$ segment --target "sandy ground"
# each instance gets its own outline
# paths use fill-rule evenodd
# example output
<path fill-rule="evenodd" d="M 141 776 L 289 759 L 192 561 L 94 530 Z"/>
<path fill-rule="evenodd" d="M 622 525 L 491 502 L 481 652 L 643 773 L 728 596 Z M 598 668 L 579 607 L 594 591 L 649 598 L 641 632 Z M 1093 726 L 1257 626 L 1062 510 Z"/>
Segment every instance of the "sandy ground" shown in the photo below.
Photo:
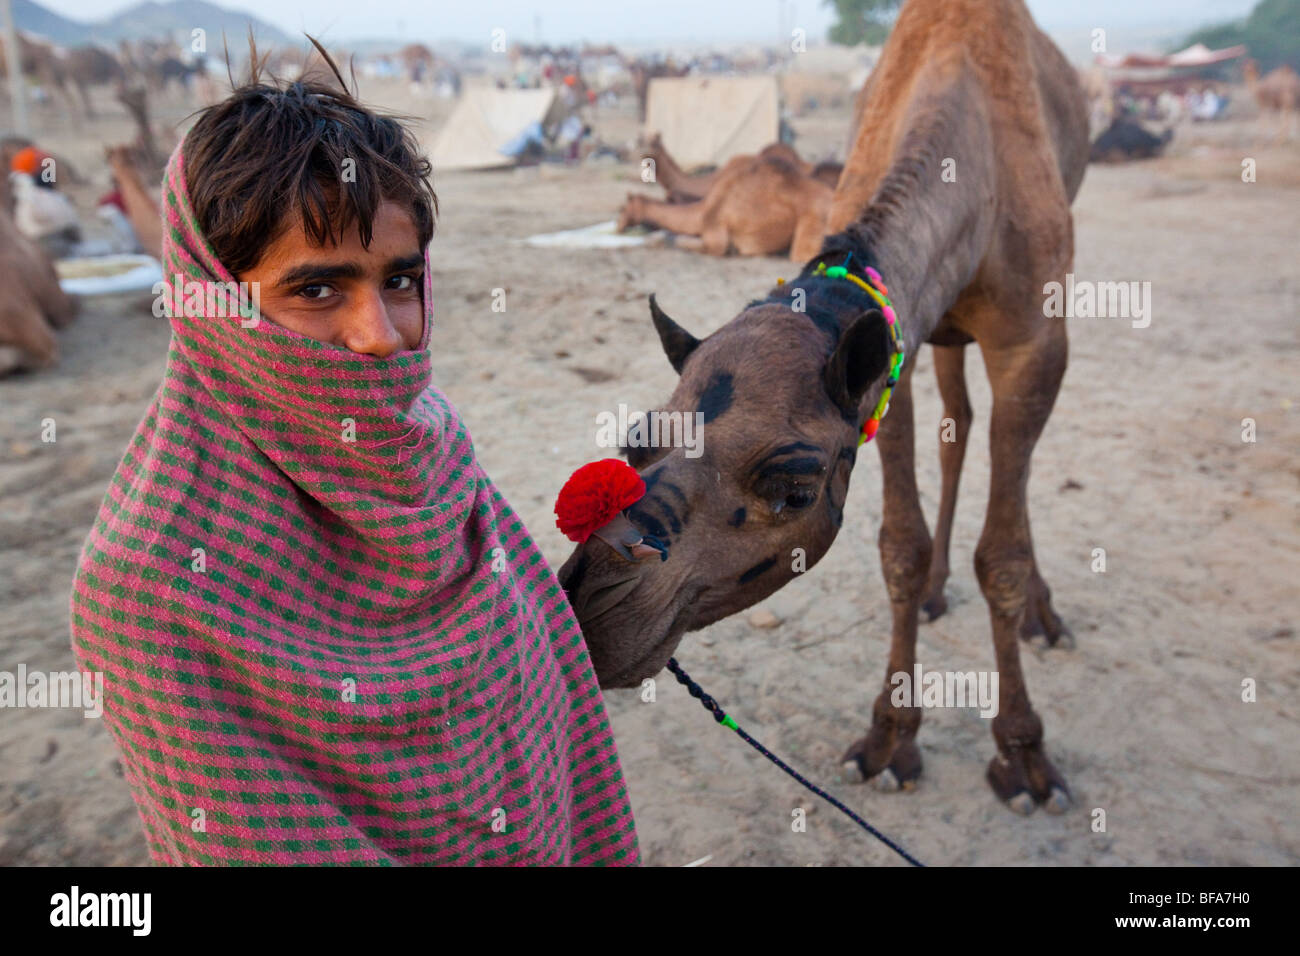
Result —
<path fill-rule="evenodd" d="M 926 773 L 915 792 L 889 795 L 839 781 L 838 755 L 864 732 L 887 657 L 888 615 L 874 542 L 879 520 L 879 464 L 874 453 L 860 459 L 838 542 L 822 563 L 763 604 L 781 623 L 762 630 L 742 614 L 684 639 L 678 659 L 752 733 L 930 864 L 1295 864 L 1300 861 L 1300 669 L 1296 652 L 1300 498 L 1296 229 L 1300 203 L 1300 147 L 1260 145 L 1256 126 L 1247 120 L 1182 134 L 1165 160 L 1090 170 L 1075 207 L 1079 277 L 1152 282 L 1152 325 L 1134 330 L 1127 319 L 1073 319 L 1071 368 L 1035 458 L 1030 500 L 1039 563 L 1078 647 L 1022 652 L 1031 696 L 1045 723 L 1050 754 L 1073 785 L 1078 805 L 1065 816 L 1016 817 L 995 801 L 982 776 L 994 748 L 988 724 L 972 711 L 929 711 L 920 735 Z M 436 244 L 435 376 L 466 416 L 483 462 L 557 567 L 569 551 L 550 515 L 555 492 L 575 466 L 607 453 L 595 445 L 596 412 L 662 400 L 674 384 L 647 317 L 648 292 L 697 334 L 716 329 L 790 268 L 782 259 L 712 260 L 669 248 L 574 252 L 531 248 L 515 241 L 531 233 L 582 226 L 612 217 L 625 191 L 639 187 L 631 164 L 435 176 L 443 213 Z M 85 299 L 81 319 L 61 335 L 63 360 L 54 370 L 0 381 L 0 670 L 72 668 L 67 621 L 68 587 L 79 551 L 112 471 L 160 379 L 169 332 L 139 295 Z M 894 865 L 898 860 L 715 724 L 665 673 L 653 705 L 624 690 L 607 695 L 647 864 Z M 69 710 L 0 711 L 0 864 L 142 864 L 148 862 L 135 811 L 104 727 Z M 970 562 L 989 482 L 985 429 L 990 396 L 972 349 L 967 366 L 976 416 L 955 525 L 949 615 L 920 629 L 919 655 L 924 667 L 974 671 L 994 666 L 988 622 Z M 106 117 L 89 125 L 49 118 L 45 140 L 91 182 L 69 188 L 87 211 L 105 183 L 100 144 L 127 137 L 125 119 L 106 104 Z M 846 113 L 796 120 L 806 156 L 841 150 Z M 917 422 L 925 437 L 942 417 L 926 351 L 918 359 Z M 921 437 L 917 464 L 925 508 L 934 516 L 940 479 L 934 440 Z M 445 108 L 371 83 L 367 96 L 426 117 Z M 634 127 L 628 114 L 599 119 L 602 135 L 625 141 Z M 1258 159 L 1258 183 L 1240 182 L 1242 157 Z M 1241 701 L 1242 679 L 1257 681 L 1258 702 Z M 1256 420 L 1258 441 L 1242 443 L 1242 419 Z M 57 422 L 57 442 L 39 440 L 44 418 Z M 792 832 L 792 810 L 807 810 L 807 832 Z M 1093 808 L 1106 810 L 1106 833 L 1092 832 Z M 1096 547 L 1107 550 L 1107 572 L 1090 569 Z M 506 289 L 506 312 L 491 311 L 494 288 Z M 159 116 L 178 120 L 185 104 L 169 104 Z"/>

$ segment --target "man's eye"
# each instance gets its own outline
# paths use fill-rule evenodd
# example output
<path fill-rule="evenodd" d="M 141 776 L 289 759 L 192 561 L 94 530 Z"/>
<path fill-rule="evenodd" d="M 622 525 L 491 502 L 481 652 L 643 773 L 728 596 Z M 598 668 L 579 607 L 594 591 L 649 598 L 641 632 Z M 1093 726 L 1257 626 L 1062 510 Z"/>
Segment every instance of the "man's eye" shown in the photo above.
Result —
<path fill-rule="evenodd" d="M 388 281 L 388 286 L 390 290 L 405 291 L 413 289 L 416 281 L 414 276 L 406 275 L 392 276 Z"/>
<path fill-rule="evenodd" d="M 310 299 L 324 299 L 338 293 L 330 285 L 320 285 L 309 285 L 299 290 L 298 295 Z"/>

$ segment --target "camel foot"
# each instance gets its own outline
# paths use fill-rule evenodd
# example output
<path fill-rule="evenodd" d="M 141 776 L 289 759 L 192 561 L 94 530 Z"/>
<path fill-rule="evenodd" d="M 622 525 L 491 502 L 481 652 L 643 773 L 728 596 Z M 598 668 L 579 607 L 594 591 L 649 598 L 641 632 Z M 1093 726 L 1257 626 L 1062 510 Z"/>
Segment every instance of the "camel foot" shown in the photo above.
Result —
<path fill-rule="evenodd" d="M 1014 748 L 1009 756 L 998 755 L 989 762 L 986 778 L 997 796 L 1004 801 L 1009 809 L 1022 816 L 1029 816 L 1041 805 L 1048 813 L 1059 814 L 1066 812 L 1072 805 L 1068 787 L 1064 779 L 1042 752 L 1041 743 L 1029 746 Z"/>
<path fill-rule="evenodd" d="M 891 748 L 885 739 L 887 734 L 874 728 L 870 733 L 850 747 L 842 759 L 842 777 L 847 782 L 867 782 L 875 789 L 881 792 L 909 791 L 915 789 L 922 770 L 921 754 L 914 740 L 895 740 Z"/>
<path fill-rule="evenodd" d="M 1024 619 L 1020 631 L 1020 639 L 1028 641 L 1040 636 L 1048 647 L 1055 647 L 1064 637 L 1063 648 L 1072 649 L 1076 646 L 1073 634 L 1052 608 L 1050 590 L 1040 576 L 1036 574 L 1030 583 Z"/>
<path fill-rule="evenodd" d="M 630 211 L 630 204 L 625 204 L 620 210 L 616 226 L 616 232 L 621 234 L 625 232 L 635 224 Z"/>
<path fill-rule="evenodd" d="M 932 622 L 945 614 L 948 609 L 948 603 L 941 587 L 922 603 L 921 608 L 927 616 L 927 623 Z"/>

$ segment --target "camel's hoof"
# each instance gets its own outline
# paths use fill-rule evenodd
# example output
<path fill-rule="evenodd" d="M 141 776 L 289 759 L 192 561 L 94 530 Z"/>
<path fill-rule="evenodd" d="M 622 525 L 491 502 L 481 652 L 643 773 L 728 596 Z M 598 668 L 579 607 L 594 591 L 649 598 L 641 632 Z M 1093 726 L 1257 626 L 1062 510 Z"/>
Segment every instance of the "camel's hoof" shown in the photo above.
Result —
<path fill-rule="evenodd" d="M 1049 813 L 1056 815 L 1064 813 L 1072 807 L 1072 801 L 1068 793 L 1060 787 L 1053 785 L 1050 791 L 1050 795 L 1044 803 L 1044 809 Z"/>
<path fill-rule="evenodd" d="M 1063 650 L 1075 650 L 1077 646 L 1075 637 L 1070 629 L 1062 623 L 1060 629 L 1054 640 L 1049 640 L 1048 645 L 1051 647 L 1059 648 Z"/>
<path fill-rule="evenodd" d="M 927 622 L 932 622 L 945 614 L 948 609 L 948 604 L 944 595 L 940 593 L 926 600 L 922 606 L 922 610 L 927 614 Z"/>
<path fill-rule="evenodd" d="M 886 767 L 877 774 L 870 778 L 868 782 L 873 788 L 880 792 L 897 792 L 902 788 L 898 779 L 890 768 Z"/>
<path fill-rule="evenodd" d="M 1032 795 L 1024 790 L 1017 794 L 1007 801 L 1007 807 L 1014 812 L 1022 816 L 1028 816 L 1034 813 L 1037 807 L 1037 804 Z"/>
<path fill-rule="evenodd" d="M 840 779 L 842 783 L 849 784 L 859 784 L 865 781 L 859 762 L 855 759 L 850 759 L 844 761 L 841 765 L 841 770 Z"/>

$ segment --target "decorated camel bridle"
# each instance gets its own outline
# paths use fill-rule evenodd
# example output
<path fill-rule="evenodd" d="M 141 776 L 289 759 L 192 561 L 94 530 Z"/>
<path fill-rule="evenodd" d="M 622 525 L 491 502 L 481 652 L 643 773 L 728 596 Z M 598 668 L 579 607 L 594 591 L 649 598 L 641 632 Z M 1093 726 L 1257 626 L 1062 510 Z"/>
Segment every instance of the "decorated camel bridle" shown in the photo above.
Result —
<path fill-rule="evenodd" d="M 645 496 L 646 484 L 632 467 L 620 459 L 607 459 L 582 466 L 567 480 L 556 502 L 557 527 L 570 539 L 581 544 L 594 534 L 631 561 L 656 552 L 662 561 L 667 559 L 666 549 L 656 541 L 651 546 L 629 522 L 623 512 Z M 684 671 L 674 657 L 666 665 L 680 683 L 706 708 L 717 722 L 731 730 L 795 780 L 836 807 L 860 827 L 914 866 L 923 866 L 921 862 L 839 800 L 798 773 L 740 727 L 734 719 Z M 828 267 L 820 262 L 811 275 L 851 281 L 869 294 L 883 310 L 894 348 L 886 385 L 871 417 L 863 425 L 858 447 L 872 439 L 888 407 L 892 389 L 899 380 L 905 357 L 903 342 L 899 334 L 897 318 L 880 274 L 870 266 L 863 267 L 864 280 L 848 271 L 851 253 L 844 265 Z"/>
<path fill-rule="evenodd" d="M 829 267 L 821 261 L 810 275 L 849 281 L 870 295 L 880 307 L 887 324 L 894 350 L 885 387 L 872 414 L 863 424 L 858 443 L 859 447 L 874 438 L 881 421 L 888 409 L 892 390 L 898 381 L 905 361 L 904 343 L 899 331 L 899 323 L 880 273 L 871 266 L 864 266 L 862 270 L 865 279 L 848 271 L 853 254 L 849 252 L 843 265 Z M 785 279 L 777 279 L 778 287 L 785 284 Z"/>

